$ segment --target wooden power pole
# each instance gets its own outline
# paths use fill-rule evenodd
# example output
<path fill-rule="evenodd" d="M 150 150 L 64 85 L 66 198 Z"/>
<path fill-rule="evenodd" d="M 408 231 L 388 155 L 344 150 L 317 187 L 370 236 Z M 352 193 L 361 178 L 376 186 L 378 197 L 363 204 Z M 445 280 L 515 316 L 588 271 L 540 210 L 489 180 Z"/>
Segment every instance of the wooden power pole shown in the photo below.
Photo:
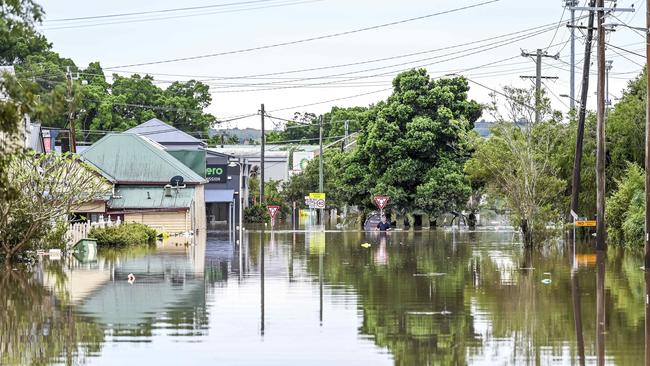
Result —
<path fill-rule="evenodd" d="M 597 0 L 597 24 L 598 28 L 597 41 L 597 63 L 598 67 L 597 92 L 597 121 L 596 136 L 597 140 L 596 153 L 596 173 L 597 193 L 596 197 L 597 217 L 597 227 L 596 250 L 606 250 L 605 200 L 605 109 L 606 107 L 605 102 L 606 98 L 605 93 L 605 70 L 606 66 L 605 59 L 605 30 L 603 26 L 605 14 L 604 7 L 604 0 Z"/>
<path fill-rule="evenodd" d="M 571 210 L 577 215 L 579 208 L 579 197 L 581 181 L 581 165 L 583 148 L 584 132 L 589 84 L 591 58 L 594 22 L 594 12 L 589 10 L 589 15 L 585 45 L 585 53 L 583 67 L 581 94 L 577 126 L 577 130 L 572 182 L 572 193 Z M 590 0 L 589 7 L 594 8 L 596 0 Z"/>
<path fill-rule="evenodd" d="M 72 74 L 70 67 L 69 65 L 66 72 L 67 86 L 67 95 L 66 99 L 68 103 L 68 113 L 69 135 L 69 144 L 70 152 L 76 153 L 76 135 L 74 115 L 75 114 L 74 109 L 73 82 L 76 78 Z"/>
<path fill-rule="evenodd" d="M 650 172 L 650 97 L 646 97 L 646 115 L 645 138 L 645 168 L 646 172 L 645 185 L 645 257 L 644 259 L 646 271 L 650 270 L 650 174 L 647 172 Z M 646 33 L 646 69 L 648 61 L 650 58 L 650 34 Z M 646 26 L 650 28 L 650 0 L 646 0 Z M 647 78 L 647 87 L 648 95 L 650 95 L 650 78 Z M 650 364 L 650 356 L 646 353 L 646 364 Z M 650 331 L 646 328 L 646 335 Z M 647 349 L 646 352 L 650 352 Z"/>

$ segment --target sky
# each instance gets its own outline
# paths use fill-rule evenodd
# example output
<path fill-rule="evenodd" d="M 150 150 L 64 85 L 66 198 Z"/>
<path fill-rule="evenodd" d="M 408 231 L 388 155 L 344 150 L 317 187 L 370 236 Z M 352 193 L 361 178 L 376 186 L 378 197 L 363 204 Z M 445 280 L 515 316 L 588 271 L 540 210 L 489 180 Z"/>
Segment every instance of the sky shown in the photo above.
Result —
<path fill-rule="evenodd" d="M 149 73 L 164 87 L 174 80 L 201 80 L 210 85 L 213 101 L 206 111 L 215 115 L 223 128 L 260 128 L 260 116 L 240 117 L 256 114 L 263 102 L 269 115 L 290 120 L 295 112 L 325 113 L 333 107 L 367 106 L 385 99 L 390 93 L 391 81 L 399 72 L 415 67 L 425 67 L 433 78 L 459 72 L 471 79 L 469 97 L 482 103 L 490 102 L 490 88 L 500 90 L 505 86 L 531 87 L 534 81 L 519 76 L 535 74 L 535 60 L 521 56 L 522 50 L 533 53 L 538 48 L 559 59 L 543 58 L 543 75 L 559 78 L 544 81 L 554 109 L 567 112 L 570 99 L 559 95 L 569 94 L 570 33 L 566 25 L 570 15 L 562 0 L 347 0 L 187 0 L 182 2 L 166 0 L 58 1 L 41 1 L 47 15 L 40 29 L 52 43 L 55 51 L 84 68 L 89 62 L 99 61 L 107 74 Z M 609 81 L 610 98 L 614 104 L 630 80 L 637 76 L 646 60 L 638 55 L 644 54 L 644 35 L 630 28 L 619 27 L 608 35 L 608 46 L 607 59 L 613 61 Z M 636 27 L 644 27 L 645 0 L 628 0 L 618 2 L 618 8 L 636 7 L 636 12 L 617 12 L 607 18 L 605 23 L 622 23 Z M 576 32 L 576 98 L 579 98 L 584 50 L 584 34 Z M 593 61 L 588 107 L 595 110 L 595 65 Z M 576 10 L 577 21 L 586 24 L 585 13 Z M 172 62 L 157 62 L 206 55 L 212 56 Z M 202 7 L 198 9 L 168 11 L 181 8 Z M 272 126 L 279 126 L 279 120 L 271 120 Z M 123 15 L 143 12 L 148 14 Z"/>

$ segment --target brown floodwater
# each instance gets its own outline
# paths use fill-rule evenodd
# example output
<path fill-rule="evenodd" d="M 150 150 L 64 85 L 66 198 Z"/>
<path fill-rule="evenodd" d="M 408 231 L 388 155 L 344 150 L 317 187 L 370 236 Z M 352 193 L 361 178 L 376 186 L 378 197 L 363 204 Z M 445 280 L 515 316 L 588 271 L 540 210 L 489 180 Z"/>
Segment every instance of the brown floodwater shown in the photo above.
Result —
<path fill-rule="evenodd" d="M 165 244 L 156 248 L 103 252 L 95 258 L 45 260 L 30 272 L 18 270 L 0 274 L 0 365 L 370 365 L 642 365 L 650 340 L 645 338 L 645 301 L 650 280 L 642 269 L 642 252 L 611 248 L 606 254 L 593 251 L 593 243 L 587 242 L 574 246 L 559 240 L 528 252 L 521 247 L 518 235 L 511 232 L 424 231 L 391 233 L 283 231 L 246 231 L 241 248 L 226 234 L 213 234 L 193 246 Z"/>

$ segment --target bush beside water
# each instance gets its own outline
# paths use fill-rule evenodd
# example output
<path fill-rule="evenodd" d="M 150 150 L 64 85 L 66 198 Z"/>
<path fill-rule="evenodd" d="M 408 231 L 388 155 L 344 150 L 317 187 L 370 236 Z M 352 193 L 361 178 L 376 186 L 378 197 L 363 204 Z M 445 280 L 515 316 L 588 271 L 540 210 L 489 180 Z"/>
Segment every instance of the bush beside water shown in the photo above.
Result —
<path fill-rule="evenodd" d="M 157 233 L 156 230 L 142 224 L 134 223 L 120 225 L 101 228 L 92 228 L 88 236 L 97 240 L 98 247 L 124 247 L 144 245 L 155 245 Z"/>
<path fill-rule="evenodd" d="M 256 204 L 257 205 L 252 205 L 244 209 L 244 218 L 247 223 L 270 223 L 270 216 L 266 207 L 262 205 Z"/>

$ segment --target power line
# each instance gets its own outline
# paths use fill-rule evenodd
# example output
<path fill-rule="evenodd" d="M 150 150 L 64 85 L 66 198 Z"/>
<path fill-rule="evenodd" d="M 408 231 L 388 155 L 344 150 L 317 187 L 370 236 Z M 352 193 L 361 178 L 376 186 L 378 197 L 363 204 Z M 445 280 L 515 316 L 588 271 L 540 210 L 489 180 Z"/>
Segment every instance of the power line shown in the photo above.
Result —
<path fill-rule="evenodd" d="M 199 16 L 241 12 L 255 10 L 272 8 L 304 4 L 324 1 L 326 0 L 302 0 L 300 1 L 292 1 L 271 5 L 252 7 L 247 7 L 238 9 L 207 12 L 199 12 L 192 14 L 178 15 L 174 16 L 158 17 L 147 18 L 127 20 L 107 22 L 103 22 L 82 24 L 64 26 L 48 27 L 41 28 L 44 31 L 67 29 L 83 28 L 107 25 L 135 23 L 183 18 Z"/>
<path fill-rule="evenodd" d="M 624 48 L 607 43 L 607 46 L 623 51 L 636 56 L 640 57 L 644 59 L 646 58 L 646 56 L 632 51 L 628 50 Z M 620 56 L 625 58 L 625 57 L 619 54 Z M 644 66 L 642 65 L 641 65 L 637 63 L 637 65 Z M 629 60 L 632 62 L 636 63 L 636 62 Z"/>
<path fill-rule="evenodd" d="M 565 107 L 568 109 L 570 108 L 563 99 L 554 93 L 544 81 L 542 81 L 542 83 L 546 88 L 547 91 L 557 100 Z"/>
<path fill-rule="evenodd" d="M 119 17 L 125 17 L 139 15 L 185 11 L 193 10 L 197 10 L 220 7 L 224 7 L 236 5 L 243 5 L 247 4 L 268 2 L 276 0 L 255 0 L 253 1 L 248 1 L 229 3 L 224 3 L 200 6 L 178 8 L 154 10 L 137 12 L 123 13 L 109 14 L 68 18 L 50 19 L 44 22 L 61 22 L 85 20 L 110 18 Z"/>
<path fill-rule="evenodd" d="M 512 101 L 518 104 L 528 108 L 535 111 L 535 107 L 532 106 L 527 104 L 520 101 L 515 98 L 513 98 L 502 92 L 471 79 L 465 77 L 466 80 L 479 86 L 491 91 Z"/>
<path fill-rule="evenodd" d="M 434 62 L 410 66 L 410 67 L 372 75 L 365 75 L 337 81 L 333 81 L 311 84 L 312 85 L 323 85 L 334 84 L 346 81 L 352 81 L 380 76 L 390 75 L 396 73 L 416 68 L 420 68 L 450 61 L 469 56 L 493 50 L 500 47 L 511 45 L 513 41 L 517 41 L 533 37 L 544 32 L 539 32 L 535 34 L 517 37 L 507 40 L 481 46 L 477 49 L 468 49 L 454 52 L 432 58 L 428 58 L 404 63 L 396 64 L 374 68 L 330 75 L 327 76 L 338 76 L 355 74 L 407 65 L 417 62 L 434 59 L 445 56 L 456 55 L 460 53 L 467 53 L 461 55 Z M 296 88 L 291 86 L 281 86 L 264 89 L 253 89 L 235 90 L 230 92 L 234 93 L 289 89 Z M 322 77 L 311 77 L 309 78 L 295 79 L 291 81 L 300 81 L 320 79 Z M 268 82 L 259 85 L 275 85 L 282 84 L 282 82 Z M 512 57 L 507 60 L 514 58 Z M 465 52 L 472 51 L 468 53 Z"/>
<path fill-rule="evenodd" d="M 268 111 L 270 112 L 276 112 L 307 107 L 328 103 L 338 101 L 356 98 L 358 97 L 370 95 L 388 91 L 393 90 L 392 86 L 391 88 L 386 88 L 369 92 L 343 97 L 322 101 L 306 104 L 289 107 L 278 109 Z"/>
<path fill-rule="evenodd" d="M 366 27 L 353 30 L 335 33 L 320 36 L 285 42 L 261 46 L 242 49 L 222 52 L 193 56 L 154 61 L 131 64 L 127 65 L 109 67 L 105 69 L 112 69 L 159 64 L 176 62 L 193 60 L 228 55 L 245 53 L 264 49 L 268 49 L 325 39 L 378 29 L 420 20 L 470 9 L 501 1 L 502 0 L 490 0 L 466 6 L 424 15 L 392 22 Z"/>
<path fill-rule="evenodd" d="M 556 25 L 556 22 L 524 29 L 517 31 L 459 44 L 432 49 L 397 55 L 381 58 L 367 60 L 356 62 L 315 67 L 289 70 L 277 72 L 266 73 L 247 75 L 225 76 L 215 76 L 195 75 L 181 74 L 159 73 L 151 73 L 134 70 L 122 70 L 124 71 L 115 70 L 114 72 L 141 74 L 194 78 L 201 79 L 200 81 L 224 80 L 239 79 L 249 79 L 262 77 L 283 75 L 296 73 L 300 73 L 353 66 L 390 60 L 414 56 L 457 48 L 476 44 L 490 41 L 515 35 L 543 29 Z"/>
<path fill-rule="evenodd" d="M 158 73 L 149 73 L 137 71 L 130 71 L 126 70 L 122 71 L 116 70 L 113 72 L 128 73 L 152 75 L 173 76 L 205 79 L 197 80 L 205 83 L 209 81 L 216 80 L 243 79 L 250 79 L 260 77 L 304 72 L 352 66 L 401 58 L 450 49 L 466 46 L 524 33 L 531 31 L 548 31 L 557 24 L 555 23 L 550 23 L 544 25 L 525 29 L 518 31 L 491 37 L 475 41 L 428 50 L 393 56 L 382 58 L 344 64 L 332 65 L 320 67 L 285 71 L 252 75 L 224 77 L 226 76 L 208 76 L 180 74 Z M 89 75 L 105 77 L 107 75 L 83 72 L 84 75 Z M 168 81 L 160 80 L 152 80 L 152 82 L 175 82 L 175 80 Z M 323 76 L 318 78 L 336 77 L 338 76 Z"/>
<path fill-rule="evenodd" d="M 555 39 L 562 24 L 566 11 L 566 7 L 563 7 L 563 10 L 559 21 L 551 40 L 545 50 L 545 52 L 547 52 L 555 40 Z"/>

